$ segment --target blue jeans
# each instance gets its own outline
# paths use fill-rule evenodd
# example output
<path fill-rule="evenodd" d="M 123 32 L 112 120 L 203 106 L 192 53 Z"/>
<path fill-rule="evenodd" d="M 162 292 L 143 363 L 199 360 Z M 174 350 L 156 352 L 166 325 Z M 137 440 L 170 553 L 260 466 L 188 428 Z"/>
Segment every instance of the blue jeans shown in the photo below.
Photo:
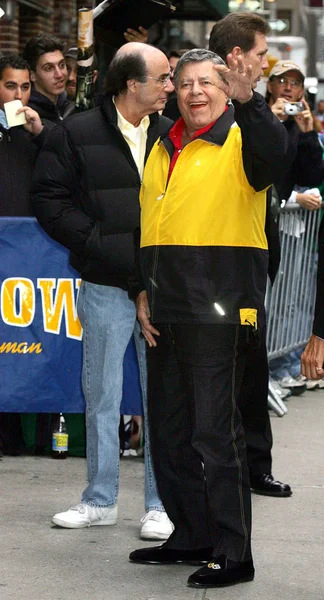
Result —
<path fill-rule="evenodd" d="M 270 374 L 274 379 L 279 381 L 285 377 L 295 377 L 299 375 L 301 366 L 300 362 L 303 349 L 299 349 L 283 356 L 275 359 L 270 362 L 269 366 Z"/>
<path fill-rule="evenodd" d="M 123 384 L 123 360 L 126 349 L 133 333 L 134 335 L 140 373 L 142 391 L 145 433 L 145 510 L 164 510 L 158 495 L 151 459 L 147 413 L 147 379 L 145 341 L 140 337 L 140 326 L 136 319 L 136 306 L 128 297 L 127 292 L 119 288 L 89 283 L 83 281 L 79 292 L 77 308 L 79 318 L 83 328 L 83 354 L 82 383 L 86 404 L 86 421 L 88 484 L 82 495 L 82 502 L 92 506 L 111 507 L 117 503 L 119 480 L 119 426 Z"/>

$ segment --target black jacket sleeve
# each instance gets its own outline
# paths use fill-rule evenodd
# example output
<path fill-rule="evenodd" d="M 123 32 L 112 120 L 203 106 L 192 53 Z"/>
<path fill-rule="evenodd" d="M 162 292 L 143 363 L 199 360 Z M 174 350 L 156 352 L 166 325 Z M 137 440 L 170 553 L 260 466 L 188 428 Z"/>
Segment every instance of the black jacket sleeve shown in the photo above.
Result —
<path fill-rule="evenodd" d="M 271 192 L 272 188 L 267 189 L 267 205 L 265 227 L 265 231 L 268 243 L 269 256 L 268 269 L 268 273 L 272 286 L 274 282 L 279 269 L 281 254 L 280 242 L 279 233 L 279 229 L 278 224 L 274 217 L 272 213 L 271 206 Z"/>
<path fill-rule="evenodd" d="M 289 150 L 289 138 L 285 128 L 275 115 L 274 115 L 262 96 L 258 93 L 254 91 L 252 99 L 243 105 L 234 100 L 233 103 L 235 110 L 235 118 L 241 130 L 242 138 L 242 148 L 244 167 L 246 175 L 250 184 L 256 191 L 260 191 L 279 179 L 291 164 L 295 157 Z"/>
<path fill-rule="evenodd" d="M 315 311 L 313 325 L 313 333 L 319 337 L 324 338 L 324 219 L 322 218 L 319 232 L 318 243 L 318 259 L 317 282 L 316 296 Z"/>
<path fill-rule="evenodd" d="M 97 224 L 83 211 L 78 208 L 81 197 L 80 176 L 76 151 L 73 147 L 67 132 L 62 125 L 53 127 L 47 135 L 37 159 L 34 171 L 31 195 L 34 212 L 38 220 L 48 235 L 79 256 L 85 257 L 89 254 L 88 245 Z"/>
<path fill-rule="evenodd" d="M 140 238 L 141 234 L 140 227 L 135 229 L 134 235 L 135 257 L 133 270 L 131 275 L 128 281 L 128 294 L 130 299 L 135 300 L 141 291 L 145 290 L 145 286 L 143 280 L 141 272 L 140 263 Z"/>
<path fill-rule="evenodd" d="M 296 183 L 302 186 L 304 185 L 313 187 L 321 184 L 324 179 L 324 163 L 322 157 L 322 148 L 319 142 L 318 136 L 315 131 L 305 133 L 301 133 L 299 137 L 297 155 L 293 167 Z"/>
<path fill-rule="evenodd" d="M 276 188 L 280 199 L 288 200 L 291 193 L 296 185 L 308 187 L 313 187 L 321 184 L 324 178 L 324 163 L 322 159 L 322 149 L 319 143 L 317 133 L 313 131 L 305 133 L 298 132 L 297 138 L 291 135 L 291 128 L 287 128 L 290 138 L 290 146 L 292 150 L 296 149 L 296 156 L 291 168 L 287 170 L 281 180 L 275 182 Z"/>

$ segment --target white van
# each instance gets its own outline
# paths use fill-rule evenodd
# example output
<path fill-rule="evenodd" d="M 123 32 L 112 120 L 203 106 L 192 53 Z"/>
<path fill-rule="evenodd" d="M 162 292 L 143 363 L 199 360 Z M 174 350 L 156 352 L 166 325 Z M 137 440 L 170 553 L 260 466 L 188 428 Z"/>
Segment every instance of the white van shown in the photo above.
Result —
<path fill-rule="evenodd" d="M 304 73 L 306 73 L 308 48 L 306 39 L 302 37 L 292 36 L 277 36 L 275 37 L 267 37 L 267 43 L 269 51 L 267 56 L 269 64 L 269 69 L 265 71 L 264 76 L 257 86 L 257 91 L 264 95 L 266 92 L 266 81 L 267 83 L 269 73 L 274 65 L 279 60 L 283 60 L 288 59 L 298 64 Z"/>

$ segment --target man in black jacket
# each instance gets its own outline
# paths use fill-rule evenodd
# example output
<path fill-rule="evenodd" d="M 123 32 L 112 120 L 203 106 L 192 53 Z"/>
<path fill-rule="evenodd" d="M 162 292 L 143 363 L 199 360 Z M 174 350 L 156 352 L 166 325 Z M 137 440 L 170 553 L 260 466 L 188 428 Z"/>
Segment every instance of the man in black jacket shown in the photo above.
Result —
<path fill-rule="evenodd" d="M 134 260 L 133 233 L 139 222 L 139 208 L 138 197 L 145 160 L 156 139 L 169 127 L 170 121 L 156 112 L 164 108 L 167 97 L 169 81 L 169 65 L 164 53 L 146 44 L 128 43 L 119 50 L 111 63 L 108 74 L 109 92 L 100 107 L 72 117 L 63 126 L 56 126 L 49 136 L 37 162 L 34 179 L 33 204 L 37 218 L 48 234 L 71 251 L 71 263 L 80 273 L 83 280 L 78 299 L 78 312 L 83 329 L 83 386 L 86 402 L 88 485 L 78 506 L 54 516 L 53 522 L 61 527 L 78 528 L 93 525 L 111 525 L 117 522 L 117 509 L 119 449 L 118 427 L 120 406 L 122 395 L 122 369 L 124 353 L 134 331 L 140 370 L 143 396 L 144 414 L 146 421 L 146 372 L 145 347 L 136 318 L 135 304 L 128 298 L 127 287 Z M 146 511 L 141 532 L 143 538 L 166 539 L 172 531 L 172 526 L 158 497 L 149 452 L 148 431 L 146 427 Z"/>
<path fill-rule="evenodd" d="M 291 147 L 295 149 L 295 160 L 285 174 L 275 185 L 279 199 L 287 201 L 295 185 L 313 187 L 322 183 L 324 175 L 324 164 L 322 160 L 322 150 L 314 126 L 312 114 L 304 96 L 304 81 L 305 77 L 299 65 L 289 60 L 279 60 L 270 71 L 267 86 L 266 100 L 274 113 L 286 128 L 289 136 Z M 295 115 L 290 115 L 285 107 L 298 102 L 301 103 L 301 110 Z"/>
<path fill-rule="evenodd" d="M 290 486 L 275 480 L 272 475 L 272 432 L 267 403 L 268 399 L 268 385 L 269 375 L 266 344 L 266 334 L 265 327 L 259 331 L 260 341 L 259 347 L 252 350 L 249 354 L 246 368 L 238 401 L 240 407 L 245 434 L 249 471 L 252 490 L 258 493 L 274 496 L 291 496 Z M 261 74 L 257 67 L 259 63 L 263 71 L 268 65 L 266 57 L 267 49 L 266 43 L 255 53 L 253 31 L 260 35 L 269 33 L 267 22 L 260 16 L 249 13 L 232 13 L 215 24 L 211 32 L 209 43 L 210 49 L 219 54 L 225 59 L 229 51 L 236 55 L 242 51 L 243 59 L 247 65 L 251 60 L 251 53 L 257 76 L 254 82 L 255 87 Z M 280 252 L 279 243 L 278 229 L 271 216 L 270 207 L 271 196 L 267 196 L 267 215 L 265 227 L 269 248 L 269 274 L 272 281 L 278 269 Z"/>
<path fill-rule="evenodd" d="M 38 150 L 38 145 L 33 142 L 33 136 L 39 135 L 43 129 L 43 125 L 36 111 L 27 106 L 31 92 L 30 73 L 29 65 L 21 58 L 15 55 L 7 55 L 0 58 L 0 158 L 1 164 L 0 181 L 1 185 L 0 206 L 0 216 L 32 216 L 33 212 L 30 204 L 29 193 L 33 168 Z M 27 124 L 9 128 L 4 110 L 4 104 L 14 100 L 20 100 L 23 107 L 18 111 L 25 113 Z"/>
<path fill-rule="evenodd" d="M 30 106 L 39 113 L 40 117 L 58 123 L 68 116 L 73 111 L 74 106 L 67 98 L 65 87 L 68 75 L 64 55 L 63 56 L 64 45 L 62 41 L 56 37 L 52 36 L 47 36 L 39 35 L 33 38 L 30 38 L 26 44 L 23 52 L 23 56 L 30 66 L 31 70 L 32 91 L 29 103 Z"/>
<path fill-rule="evenodd" d="M 268 410 L 268 392 L 269 372 L 266 343 L 266 327 L 259 331 L 260 346 L 248 355 L 248 364 L 242 385 L 239 401 L 245 433 L 247 448 L 247 456 L 252 490 L 258 494 L 276 497 L 289 497 L 292 493 L 290 486 L 275 479 L 272 474 L 272 455 L 271 451 L 273 442 L 271 426 Z M 249 13 L 232 13 L 216 23 L 211 32 L 209 44 L 210 49 L 219 54 L 224 60 L 229 52 L 236 55 L 242 51 L 245 64 L 251 63 L 251 53 L 256 72 L 260 76 L 254 82 L 255 87 L 261 74 L 257 69 L 259 63 L 264 70 L 268 65 L 266 58 L 267 49 L 266 45 L 257 52 L 253 49 L 254 42 L 253 31 L 262 34 L 269 33 L 268 26 L 262 17 Z M 303 134 L 298 144 L 299 130 L 305 128 L 306 119 L 298 126 L 295 122 L 287 124 L 287 132 L 289 136 L 291 163 L 276 185 L 280 190 L 280 198 L 289 197 L 295 183 L 305 184 L 311 181 L 312 172 L 318 171 L 321 160 L 320 148 L 315 132 Z M 265 227 L 269 248 L 269 276 L 272 284 L 278 271 L 280 259 L 280 248 L 278 228 L 271 214 L 271 191 L 269 190 L 267 198 L 267 215 Z M 279 116 L 272 106 L 273 113 Z M 302 85 L 298 92 L 302 93 Z"/>
<path fill-rule="evenodd" d="M 26 106 L 29 100 L 31 87 L 29 65 L 21 58 L 15 55 L 0 56 L 0 161 L 1 165 L 0 174 L 0 217 L 24 217 L 33 215 L 29 195 L 33 168 L 38 150 L 38 145 L 33 140 L 33 136 L 39 136 L 37 141 L 41 142 L 43 126 L 37 113 L 29 107 Z M 20 454 L 24 449 L 24 445 L 19 414 L 0 413 L 0 450 L 7 454 Z M 27 124 L 9 128 L 4 110 L 4 104 L 15 100 L 21 100 L 22 108 L 18 111 L 25 113 Z"/>

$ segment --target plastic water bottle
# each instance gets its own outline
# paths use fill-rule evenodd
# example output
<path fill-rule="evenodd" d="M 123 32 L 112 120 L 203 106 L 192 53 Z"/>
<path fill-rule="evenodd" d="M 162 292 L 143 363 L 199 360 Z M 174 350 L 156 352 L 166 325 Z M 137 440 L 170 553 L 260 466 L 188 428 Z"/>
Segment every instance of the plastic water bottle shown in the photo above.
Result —
<path fill-rule="evenodd" d="M 68 452 L 68 434 L 66 425 L 64 417 L 62 413 L 60 415 L 58 425 L 54 428 L 52 436 L 52 458 L 57 459 L 63 459 L 67 458 Z"/>

